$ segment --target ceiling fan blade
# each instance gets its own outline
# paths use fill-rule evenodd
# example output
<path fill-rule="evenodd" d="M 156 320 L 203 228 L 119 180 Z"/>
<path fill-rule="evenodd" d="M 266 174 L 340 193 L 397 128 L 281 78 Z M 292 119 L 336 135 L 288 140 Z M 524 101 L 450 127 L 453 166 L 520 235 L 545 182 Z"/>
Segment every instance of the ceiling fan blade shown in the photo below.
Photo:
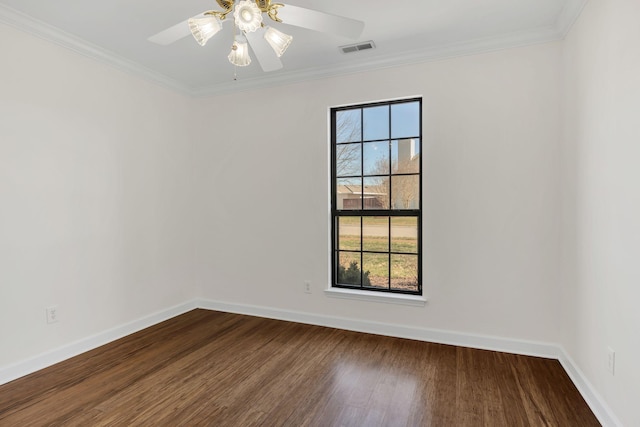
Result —
<path fill-rule="evenodd" d="M 310 29 L 321 32 L 338 34 L 353 39 L 358 39 L 364 28 L 364 22 L 357 20 L 314 10 L 286 4 L 283 8 L 278 9 L 277 16 L 281 19 L 283 23 Z"/>
<path fill-rule="evenodd" d="M 281 61 L 277 56 L 271 47 L 264 38 L 265 29 L 262 27 L 254 32 L 249 32 L 245 34 L 250 46 L 262 68 L 266 72 L 274 71 L 283 68 L 283 65 Z"/>
<path fill-rule="evenodd" d="M 173 43 L 187 36 L 191 35 L 191 31 L 187 20 L 183 21 L 148 38 L 148 41 L 161 45 L 168 45 Z M 206 16 L 203 12 L 193 17 L 194 18 L 200 18 Z"/>

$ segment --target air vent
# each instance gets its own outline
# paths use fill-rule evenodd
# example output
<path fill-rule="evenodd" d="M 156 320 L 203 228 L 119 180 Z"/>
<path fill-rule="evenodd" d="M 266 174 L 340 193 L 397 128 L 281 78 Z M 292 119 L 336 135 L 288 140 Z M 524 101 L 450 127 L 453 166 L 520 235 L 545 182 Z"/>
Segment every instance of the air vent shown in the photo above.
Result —
<path fill-rule="evenodd" d="M 373 41 L 365 41 L 367 42 L 362 42 L 354 44 L 348 45 L 340 46 L 340 50 L 344 53 L 346 54 L 375 48 L 375 45 Z"/>

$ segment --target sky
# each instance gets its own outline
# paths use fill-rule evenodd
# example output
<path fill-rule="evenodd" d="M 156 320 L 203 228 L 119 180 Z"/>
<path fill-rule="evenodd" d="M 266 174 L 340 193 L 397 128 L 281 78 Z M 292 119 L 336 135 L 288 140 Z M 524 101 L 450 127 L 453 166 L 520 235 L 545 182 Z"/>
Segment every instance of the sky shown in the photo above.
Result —
<path fill-rule="evenodd" d="M 362 151 L 363 159 L 364 175 L 380 173 L 387 173 L 388 171 L 381 171 L 378 162 L 382 159 L 389 158 L 389 140 L 392 140 L 391 149 L 392 160 L 396 160 L 398 153 L 398 142 L 393 140 L 412 137 L 417 140 L 416 151 L 420 152 L 420 140 L 414 137 L 420 136 L 420 105 L 418 101 L 403 103 L 369 107 L 338 111 L 336 115 L 336 124 L 338 131 L 337 143 L 368 141 L 374 142 L 364 142 Z M 355 171 L 354 175 L 360 174 L 360 164 L 361 160 L 359 146 L 355 144 L 346 148 L 352 151 L 348 154 L 353 165 L 343 169 L 351 171 Z M 342 151 L 346 155 L 344 150 L 338 150 L 339 155 Z"/>

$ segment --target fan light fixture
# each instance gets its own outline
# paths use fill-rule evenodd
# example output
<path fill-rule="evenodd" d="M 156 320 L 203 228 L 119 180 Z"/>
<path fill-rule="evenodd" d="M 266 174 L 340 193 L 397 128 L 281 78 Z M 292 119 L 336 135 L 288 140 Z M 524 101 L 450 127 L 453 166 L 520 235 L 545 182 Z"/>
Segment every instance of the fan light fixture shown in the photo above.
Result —
<path fill-rule="evenodd" d="M 267 13 L 270 18 L 277 22 L 281 22 L 277 15 L 278 9 L 284 5 L 273 3 L 269 0 L 243 0 L 234 5 L 234 0 L 217 0 L 219 5 L 224 8 L 224 11 L 209 11 L 204 13 L 205 17 L 188 19 L 189 27 L 193 36 L 200 45 L 204 46 L 209 39 L 221 30 L 223 20 L 233 11 L 234 22 L 235 26 L 242 34 L 235 36 L 231 51 L 227 58 L 235 66 L 248 66 L 251 62 L 249 55 L 248 44 L 244 34 L 252 33 L 264 27 L 262 13 Z M 282 32 L 272 27 L 265 27 L 263 37 L 279 58 L 282 56 L 290 44 L 293 37 Z"/>
<path fill-rule="evenodd" d="M 275 2 L 281 0 L 215 0 L 220 9 L 202 12 L 188 20 L 188 27 L 184 21 L 147 38 L 151 42 L 162 46 L 166 46 L 191 34 L 202 47 L 210 38 L 220 31 L 227 18 L 232 21 L 233 34 L 243 36 L 238 39 L 233 38 L 232 52 L 228 57 L 233 64 L 244 66 L 250 63 L 248 48 L 250 46 L 252 55 L 264 72 L 271 72 L 284 68 L 281 58 L 292 42 L 292 37 L 266 25 L 266 20 L 311 30 L 334 34 L 341 37 L 357 40 L 364 29 L 365 23 L 358 20 L 293 5 Z"/>
<path fill-rule="evenodd" d="M 249 55 L 247 41 L 245 37 L 241 35 L 237 35 L 232 46 L 232 50 L 228 56 L 229 61 L 234 65 L 239 66 L 247 66 L 251 63 L 251 59 Z"/>
<path fill-rule="evenodd" d="M 273 49 L 278 57 L 281 57 L 289 46 L 291 42 L 293 37 L 282 32 L 270 26 L 266 28 L 264 36 L 265 39 Z"/>
<path fill-rule="evenodd" d="M 239 2 L 236 6 L 233 14 L 235 19 L 236 26 L 243 32 L 255 32 L 262 24 L 263 19 L 262 17 L 262 13 L 255 3 L 249 0 L 244 0 Z"/>
<path fill-rule="evenodd" d="M 211 37 L 221 30 L 222 25 L 219 18 L 214 15 L 210 15 L 203 18 L 192 18 L 188 20 L 189 27 L 195 39 L 203 47 Z"/>

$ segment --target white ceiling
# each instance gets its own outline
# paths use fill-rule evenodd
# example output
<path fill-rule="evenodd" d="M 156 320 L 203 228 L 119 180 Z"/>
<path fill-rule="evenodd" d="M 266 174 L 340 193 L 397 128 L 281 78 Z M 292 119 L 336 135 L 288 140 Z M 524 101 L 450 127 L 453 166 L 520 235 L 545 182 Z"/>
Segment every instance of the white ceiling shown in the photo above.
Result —
<path fill-rule="evenodd" d="M 12 25 L 165 85 L 192 95 L 202 95 L 227 92 L 355 71 L 561 39 L 580 12 L 586 0 L 351 0 L 287 0 L 282 2 L 365 21 L 365 29 L 358 41 L 281 24 L 273 25 L 294 37 L 292 44 L 282 58 L 284 69 L 264 74 L 256 60 L 249 67 L 238 68 L 238 81 L 233 81 L 234 68 L 227 60 L 233 32 L 229 23 L 203 48 L 190 36 L 167 46 L 160 46 L 149 42 L 147 38 L 177 23 L 207 10 L 220 10 L 215 0 L 0 0 L 0 22 Z M 372 39 L 378 48 L 346 55 L 340 52 L 339 46 Z"/>

